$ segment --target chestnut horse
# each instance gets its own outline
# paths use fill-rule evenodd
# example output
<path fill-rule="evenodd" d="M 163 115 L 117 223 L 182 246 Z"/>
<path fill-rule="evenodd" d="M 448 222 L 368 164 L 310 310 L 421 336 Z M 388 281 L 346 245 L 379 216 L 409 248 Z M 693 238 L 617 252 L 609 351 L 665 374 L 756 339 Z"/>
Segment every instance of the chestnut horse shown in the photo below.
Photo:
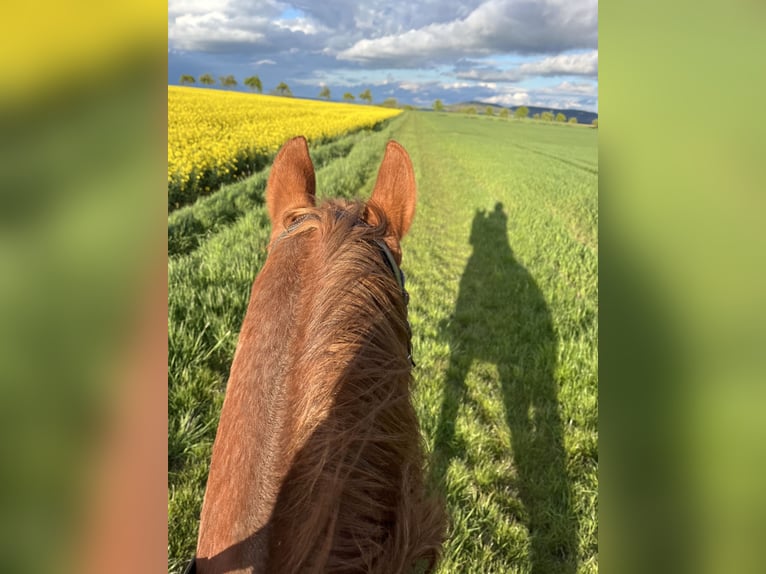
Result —
<path fill-rule="evenodd" d="M 267 573 L 325 572 L 401 573 L 434 568 L 440 549 L 444 527 L 442 507 L 426 495 L 423 477 L 424 460 L 418 423 L 410 399 L 411 370 L 410 337 L 399 242 L 409 229 L 415 210 L 415 178 L 408 154 L 398 143 L 389 142 L 370 202 L 329 201 L 315 207 L 315 177 L 305 138 L 287 141 L 275 159 L 269 179 L 266 198 L 272 229 L 268 259 L 255 281 L 237 345 L 217 433 L 202 511 L 196 558 L 196 573 L 242 572 Z"/>

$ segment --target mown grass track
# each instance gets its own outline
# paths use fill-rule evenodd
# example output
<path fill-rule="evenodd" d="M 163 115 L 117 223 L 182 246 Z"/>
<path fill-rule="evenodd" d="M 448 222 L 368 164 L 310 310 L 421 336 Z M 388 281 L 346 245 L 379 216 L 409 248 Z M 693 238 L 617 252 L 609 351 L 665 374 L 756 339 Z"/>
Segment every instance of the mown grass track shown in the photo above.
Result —
<path fill-rule="evenodd" d="M 369 195 L 386 140 L 393 137 L 405 146 L 412 157 L 419 185 L 418 211 L 410 235 L 405 239 L 403 268 L 407 274 L 416 361 L 414 400 L 433 462 L 430 472 L 433 487 L 444 493 L 452 525 L 439 572 L 597 572 L 597 154 L 595 130 L 429 113 L 408 113 L 380 131 L 359 139 L 345 156 L 332 158 L 317 174 L 319 195 Z M 210 227 L 192 234 L 195 244 L 172 257 L 169 266 L 169 520 L 170 526 L 169 569 L 177 572 L 192 553 L 209 457 L 228 370 L 253 277 L 265 258 L 268 224 L 262 200 L 246 204 L 235 216 L 215 217 L 233 202 L 208 203 Z"/>
<path fill-rule="evenodd" d="M 446 495 L 452 526 L 440 572 L 589 572 L 597 570 L 597 154 L 595 130 L 464 118 L 448 115 L 414 114 L 396 135 L 412 156 L 419 182 L 418 215 L 404 246 L 404 268 L 409 272 L 414 346 L 419 361 L 415 399 L 423 430 L 433 454 L 432 480 Z"/>

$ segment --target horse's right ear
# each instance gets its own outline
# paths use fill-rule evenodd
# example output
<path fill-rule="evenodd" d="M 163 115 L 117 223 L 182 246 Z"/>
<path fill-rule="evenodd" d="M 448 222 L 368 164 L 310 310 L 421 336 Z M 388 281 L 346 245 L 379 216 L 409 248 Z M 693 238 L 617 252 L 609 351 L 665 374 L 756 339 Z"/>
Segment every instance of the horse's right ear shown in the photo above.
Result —
<path fill-rule="evenodd" d="M 398 242 L 407 232 L 414 217 L 416 198 L 416 183 L 413 167 L 408 154 L 402 146 L 394 141 L 390 141 L 387 145 L 385 153 L 371 198 L 385 212 L 389 225 L 390 230 Z"/>
<path fill-rule="evenodd" d="M 315 206 L 315 175 L 313 165 L 309 154 L 307 140 L 301 136 L 290 140 L 282 146 L 273 163 L 268 181 L 266 195 L 266 201 L 270 219 L 272 224 L 272 241 L 285 231 L 284 216 L 287 211 L 297 208 Z"/>

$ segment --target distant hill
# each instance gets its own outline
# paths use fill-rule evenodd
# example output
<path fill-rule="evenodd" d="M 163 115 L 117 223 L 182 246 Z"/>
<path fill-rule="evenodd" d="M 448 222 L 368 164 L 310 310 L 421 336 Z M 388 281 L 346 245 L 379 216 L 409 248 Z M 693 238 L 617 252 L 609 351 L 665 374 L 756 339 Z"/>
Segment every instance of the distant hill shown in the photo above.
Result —
<path fill-rule="evenodd" d="M 578 123 L 587 124 L 591 124 L 593 120 L 598 118 L 598 113 L 581 110 L 563 109 L 559 109 L 546 107 L 526 106 L 529 110 L 529 115 L 530 119 L 534 114 L 550 111 L 555 115 L 560 112 L 564 114 L 569 119 L 573 117 L 577 118 Z M 456 111 L 462 108 L 471 106 L 475 107 L 479 113 L 483 113 L 485 109 L 489 106 L 494 108 L 496 114 L 502 109 L 507 108 L 511 114 L 520 106 L 503 106 L 475 101 L 470 101 L 456 104 L 445 105 L 445 109 L 452 111 Z"/>

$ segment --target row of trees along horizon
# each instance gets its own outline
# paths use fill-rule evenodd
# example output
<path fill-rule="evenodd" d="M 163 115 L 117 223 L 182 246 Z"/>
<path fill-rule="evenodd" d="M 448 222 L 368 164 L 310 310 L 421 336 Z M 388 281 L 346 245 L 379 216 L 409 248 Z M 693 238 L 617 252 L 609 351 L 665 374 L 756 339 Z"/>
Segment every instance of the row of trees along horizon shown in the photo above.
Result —
<path fill-rule="evenodd" d="M 541 113 L 536 113 L 531 116 L 532 119 L 544 121 L 577 124 L 579 120 L 575 117 L 568 118 L 563 112 L 554 113 L 553 111 L 545 111 Z M 447 110 L 441 100 L 437 99 L 432 106 L 435 111 L 456 111 L 468 114 L 478 114 L 478 110 L 476 106 L 453 106 L 451 110 Z M 497 114 L 499 118 L 508 118 L 512 112 L 514 119 L 524 119 L 529 117 L 529 109 L 522 105 L 511 112 L 508 108 L 502 107 Z M 496 115 L 496 109 L 492 106 L 487 106 L 484 111 L 484 115 L 491 116 Z M 598 127 L 597 119 L 593 119 L 592 123 L 594 127 Z"/>
<path fill-rule="evenodd" d="M 263 94 L 263 85 L 259 76 L 255 75 L 245 79 L 242 83 L 252 90 Z M 272 92 L 272 94 L 281 96 L 292 97 L 293 95 L 287 83 L 281 81 Z M 233 75 L 228 75 L 219 77 L 219 82 L 222 87 L 227 88 L 234 88 L 239 84 Z M 216 84 L 215 78 L 210 74 L 205 74 L 199 77 L 199 82 L 210 87 Z M 369 88 L 358 95 L 359 100 L 364 101 L 371 104 L 373 99 Z M 196 83 L 194 76 L 188 75 L 182 75 L 179 82 L 183 85 L 191 85 Z M 319 93 L 319 97 L 329 100 L 331 96 L 330 87 L 324 86 Z M 347 91 L 343 96 L 344 101 L 355 101 L 357 97 Z M 384 105 L 391 104 L 391 107 L 396 107 L 396 99 L 390 98 L 382 103 Z"/>
<path fill-rule="evenodd" d="M 575 117 L 567 119 L 566 115 L 560 112 L 554 115 L 552 111 L 532 114 L 532 119 L 544 121 L 577 124 L 579 120 Z M 471 106 L 447 109 L 441 100 L 437 99 L 433 104 L 433 109 L 438 112 L 455 111 L 470 114 L 478 114 L 477 106 Z M 263 86 L 260 77 L 256 75 L 244 79 L 243 83 L 252 90 L 263 94 Z M 288 85 L 284 82 L 280 82 L 271 93 L 275 95 L 292 97 L 293 95 Z M 225 88 L 234 88 L 239 84 L 233 75 L 219 76 L 219 84 Z M 518 119 L 524 119 L 529 117 L 529 109 L 525 106 L 519 106 L 513 112 L 513 118 Z M 213 86 L 217 82 L 211 74 L 204 74 L 199 77 L 199 82 L 207 86 Z M 373 97 L 369 88 L 357 95 L 359 100 L 372 104 Z M 191 75 L 183 74 L 180 79 L 181 85 L 189 85 L 196 84 L 196 79 Z M 331 96 L 330 87 L 322 86 L 318 96 L 329 101 Z M 387 107 L 397 107 L 397 99 L 388 97 L 381 105 Z M 356 96 L 349 92 L 344 92 L 343 101 L 351 102 L 356 100 Z M 501 118 L 509 118 L 509 109 L 503 107 L 497 115 Z M 484 115 L 495 116 L 495 107 L 487 106 L 484 111 Z M 414 106 L 404 105 L 404 109 L 413 110 Z M 594 119 L 592 123 L 596 128 L 598 120 Z"/>

